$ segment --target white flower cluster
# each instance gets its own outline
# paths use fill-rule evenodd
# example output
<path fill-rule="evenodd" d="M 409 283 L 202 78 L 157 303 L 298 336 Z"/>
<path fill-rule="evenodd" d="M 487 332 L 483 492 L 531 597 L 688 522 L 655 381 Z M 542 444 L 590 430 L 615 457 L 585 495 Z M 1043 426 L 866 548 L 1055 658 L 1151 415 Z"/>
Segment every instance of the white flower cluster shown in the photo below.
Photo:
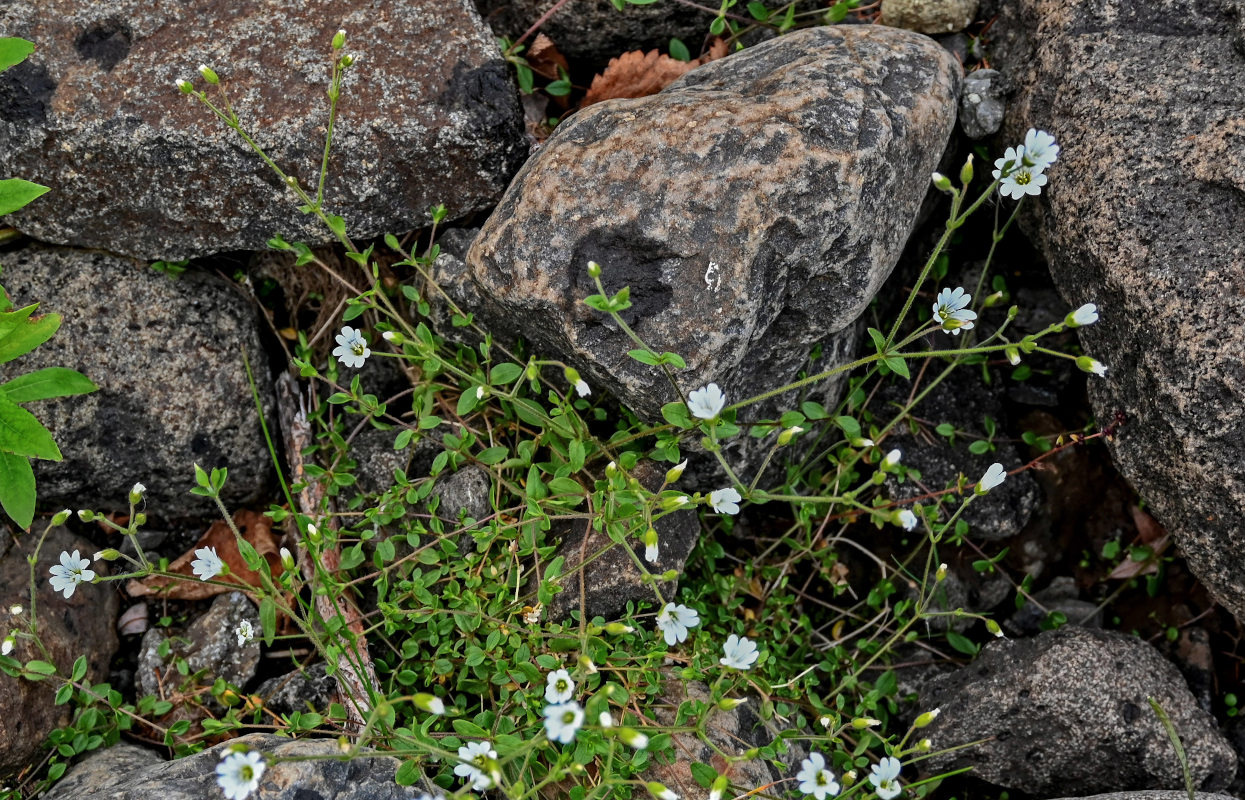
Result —
<path fill-rule="evenodd" d="M 999 191 L 1003 196 L 1018 200 L 1027 195 L 1037 196 L 1048 181 L 1044 171 L 1057 160 L 1060 149 L 1053 136 L 1046 132 L 1030 128 L 1022 145 L 1008 148 L 1002 158 L 996 160 L 993 177 L 1000 182 Z"/>
<path fill-rule="evenodd" d="M 799 783 L 798 788 L 805 795 L 819 800 L 836 795 L 842 790 L 836 776 L 827 766 L 824 757 L 819 753 L 813 752 L 801 762 L 801 769 L 795 778 Z M 901 762 L 893 757 L 885 757 L 872 766 L 868 781 L 873 787 L 874 792 L 880 800 L 891 800 L 900 794 L 901 789 L 898 780 L 902 767 Z"/>

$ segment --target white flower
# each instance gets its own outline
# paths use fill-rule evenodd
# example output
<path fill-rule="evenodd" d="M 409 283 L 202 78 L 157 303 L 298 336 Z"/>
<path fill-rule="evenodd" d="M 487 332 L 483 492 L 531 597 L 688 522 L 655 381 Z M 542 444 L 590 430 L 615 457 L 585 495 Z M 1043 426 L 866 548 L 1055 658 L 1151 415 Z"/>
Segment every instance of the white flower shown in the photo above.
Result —
<path fill-rule="evenodd" d="M 891 800 L 900 793 L 900 787 L 897 780 L 901 770 L 901 764 L 899 760 L 893 757 L 886 757 L 871 767 L 871 773 L 868 777 L 869 782 L 874 785 L 877 796 L 882 800 Z"/>
<path fill-rule="evenodd" d="M 627 744 L 634 749 L 643 750 L 647 747 L 649 740 L 648 736 L 633 729 L 625 727 L 620 730 L 619 735 L 622 740 Z"/>
<path fill-rule="evenodd" d="M 23 606 L 19 604 L 12 604 L 8 610 L 11 616 L 17 616 L 22 614 L 24 610 Z"/>
<path fill-rule="evenodd" d="M 799 782 L 799 790 L 806 795 L 814 796 L 818 800 L 823 800 L 828 796 L 838 795 L 840 787 L 835 778 L 834 773 L 826 768 L 824 757 L 819 753 L 814 752 L 802 761 L 800 770 L 796 777 Z"/>
<path fill-rule="evenodd" d="M 455 766 L 454 774 L 470 780 L 474 791 L 481 791 L 492 787 L 493 780 L 487 769 L 491 770 L 491 766 L 487 762 L 497 758 L 497 754 L 488 740 L 476 742 L 470 742 L 458 748 L 458 757 L 462 763 Z"/>
<path fill-rule="evenodd" d="M 104 555 L 105 551 L 96 551 L 93 555 L 91 561 L 99 561 Z"/>
<path fill-rule="evenodd" d="M 716 383 L 709 383 L 706 387 L 691 392 L 688 398 L 688 407 L 690 412 L 698 418 L 710 420 L 716 418 L 719 413 L 725 405 L 725 396 Z"/>
<path fill-rule="evenodd" d="M 1035 168 L 1025 165 L 1021 165 L 1000 178 L 999 191 L 1003 196 L 1018 200 L 1027 195 L 1036 196 L 1040 194 L 1042 188 L 1048 181 L 1047 177 Z"/>
<path fill-rule="evenodd" d="M 1002 180 L 1005 174 L 1013 171 L 1023 163 L 1024 147 L 1022 146 L 1018 148 L 1014 147 L 1009 147 L 1005 152 L 1004 156 L 995 161 L 995 168 L 991 175 L 997 180 Z"/>
<path fill-rule="evenodd" d="M 1002 465 L 996 462 L 989 467 L 978 483 L 975 490 L 979 494 L 985 494 L 1000 485 L 1005 481 L 1007 474 Z"/>
<path fill-rule="evenodd" d="M 575 685 L 567 670 L 560 669 L 548 674 L 545 695 L 546 701 L 552 704 L 558 704 L 570 700 L 574 693 Z"/>
<path fill-rule="evenodd" d="M 724 645 L 724 655 L 719 661 L 724 666 L 741 670 L 749 670 L 757 660 L 759 655 L 756 644 L 746 637 L 741 638 L 734 634 L 731 634 Z"/>
<path fill-rule="evenodd" d="M 417 707 L 431 714 L 440 716 L 445 714 L 445 707 L 444 703 L 439 697 L 426 693 L 417 693 L 413 699 Z"/>
<path fill-rule="evenodd" d="M 715 512 L 731 515 L 737 514 L 740 510 L 738 504 L 742 498 L 738 491 L 733 488 L 726 488 L 712 491 L 709 496 L 709 501 Z"/>
<path fill-rule="evenodd" d="M 63 550 L 60 556 L 60 564 L 52 566 L 50 570 L 51 577 L 50 583 L 54 591 L 63 592 L 65 598 L 69 599 L 73 594 L 78 584 L 93 581 L 97 574 L 89 568 L 91 561 L 80 557 L 79 550 L 74 550 L 72 554 Z"/>
<path fill-rule="evenodd" d="M 654 541 L 650 543 L 646 543 L 644 558 L 649 564 L 654 563 L 658 560 L 659 554 L 658 542 Z"/>
<path fill-rule="evenodd" d="M 881 465 L 881 469 L 884 471 L 888 471 L 898 464 L 900 462 L 902 455 L 900 449 L 892 449 L 885 456 Z"/>
<path fill-rule="evenodd" d="M 591 395 L 591 390 L 587 382 L 580 378 L 575 384 L 575 390 L 580 397 L 585 397 Z"/>
<path fill-rule="evenodd" d="M 682 604 L 667 603 L 657 617 L 656 622 L 658 627 L 663 633 L 665 641 L 669 647 L 687 640 L 688 630 L 697 626 L 700 621 L 698 612 Z"/>
<path fill-rule="evenodd" d="M 938 294 L 932 307 L 935 320 L 941 324 L 945 332 L 958 336 L 960 330 L 972 329 L 975 325 L 976 313 L 968 309 L 972 297 L 961 286 L 954 289 L 944 288 Z"/>
<path fill-rule="evenodd" d="M 237 638 L 237 642 L 239 647 L 247 645 L 254 640 L 254 628 L 249 620 L 243 619 L 235 631 Z"/>
<path fill-rule="evenodd" d="M 196 559 L 191 562 L 192 572 L 203 581 L 207 581 L 221 573 L 224 568 L 223 562 L 217 553 L 215 547 L 195 549 Z"/>
<path fill-rule="evenodd" d="M 544 709 L 544 726 L 549 739 L 563 744 L 567 744 L 574 740 L 576 733 L 582 725 L 584 717 L 584 711 L 576 701 L 571 701 L 566 703 L 547 705 Z"/>
<path fill-rule="evenodd" d="M 247 753 L 231 752 L 226 754 L 216 768 L 217 782 L 228 800 L 243 800 L 252 792 L 257 790 L 266 765 L 260 753 L 252 751 Z"/>
<path fill-rule="evenodd" d="M 905 531 L 911 531 L 915 529 L 918 523 L 918 518 L 912 511 L 905 509 L 898 513 L 899 522 Z"/>
<path fill-rule="evenodd" d="M 340 362 L 347 367 L 361 368 L 371 352 L 362 336 L 362 333 L 349 326 L 344 326 L 339 334 L 335 337 L 338 345 L 332 352 L 333 356 L 337 357 Z"/>
<path fill-rule="evenodd" d="M 1065 320 L 1066 324 L 1070 327 L 1077 327 L 1089 325 L 1098 321 L 1099 317 L 1095 303 L 1090 303 L 1081 306 L 1069 315 Z"/>
<path fill-rule="evenodd" d="M 607 711 L 600 714 L 598 720 L 598 724 L 603 728 L 609 728 L 613 727 L 613 719 L 611 713 Z"/>
<path fill-rule="evenodd" d="M 413 799 L 415 800 L 445 800 L 445 796 L 439 793 L 431 794 L 424 792 L 422 792 Z"/>
<path fill-rule="evenodd" d="M 1042 172 L 1054 163 L 1057 159 L 1060 149 L 1053 136 L 1046 132 L 1030 128 L 1026 135 L 1022 147 L 1024 163 L 1031 166 L 1038 172 Z"/>
<path fill-rule="evenodd" d="M 0 645 L 0 655 L 7 656 L 13 651 L 16 643 L 15 637 L 12 635 L 8 635 Z"/>

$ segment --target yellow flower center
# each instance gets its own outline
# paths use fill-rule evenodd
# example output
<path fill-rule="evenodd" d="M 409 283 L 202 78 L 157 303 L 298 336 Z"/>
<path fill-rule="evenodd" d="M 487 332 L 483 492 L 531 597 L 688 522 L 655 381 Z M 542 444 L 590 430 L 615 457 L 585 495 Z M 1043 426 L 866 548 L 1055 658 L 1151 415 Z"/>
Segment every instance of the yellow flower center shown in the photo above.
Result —
<path fill-rule="evenodd" d="M 351 345 L 351 349 L 354 354 L 358 356 L 362 356 L 365 349 L 365 345 L 361 342 L 357 341 Z"/>
<path fill-rule="evenodd" d="M 1022 170 L 1015 175 L 1015 182 L 1019 185 L 1024 186 L 1029 184 L 1032 180 L 1032 176 L 1030 172 Z"/>

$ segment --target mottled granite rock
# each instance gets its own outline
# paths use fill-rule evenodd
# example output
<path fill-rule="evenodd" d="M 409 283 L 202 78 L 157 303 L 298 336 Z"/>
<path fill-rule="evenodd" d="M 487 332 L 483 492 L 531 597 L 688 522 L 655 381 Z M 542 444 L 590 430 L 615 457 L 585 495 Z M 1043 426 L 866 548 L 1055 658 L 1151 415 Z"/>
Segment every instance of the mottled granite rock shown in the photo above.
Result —
<path fill-rule="evenodd" d="M 259 789 L 251 796 L 257 800 L 297 800 L 347 798 L 354 800 L 409 800 L 421 790 L 428 791 L 436 788 L 427 783 L 412 788 L 397 785 L 393 780 L 399 761 L 390 757 L 357 758 L 347 761 L 333 759 L 339 752 L 337 740 L 313 739 L 292 740 L 268 734 L 253 734 L 216 745 L 200 753 L 172 761 L 162 761 L 158 755 L 145 756 L 143 749 L 125 743 L 94 754 L 68 772 L 44 797 L 48 800 L 197 800 L 221 796 L 214 771 L 226 748 L 243 745 L 278 758 L 321 758 L 313 760 L 287 761 L 268 766 L 261 779 Z"/>
<path fill-rule="evenodd" d="M 325 711 L 331 703 L 338 700 L 338 686 L 335 678 L 327 674 L 327 665 L 323 662 L 318 662 L 307 667 L 265 681 L 254 692 L 263 699 L 266 708 L 276 713 L 285 715 L 292 712 Z"/>
<path fill-rule="evenodd" d="M 170 696 L 184 679 L 176 671 L 174 661 L 178 657 L 186 659 L 190 675 L 203 671 L 205 675 L 197 680 L 199 685 L 210 686 L 215 679 L 219 678 L 236 687 L 244 687 L 254 676 L 259 663 L 261 630 L 258 613 L 253 603 L 240 591 L 217 596 L 207 613 L 197 619 L 183 632 L 172 636 L 163 628 L 151 628 L 143 637 L 136 674 L 137 687 L 140 695 Z M 244 620 L 250 621 L 255 638 L 247 644 L 239 645 L 235 631 Z M 160 657 L 160 644 L 171 639 L 169 657 Z"/>
<path fill-rule="evenodd" d="M 76 368 L 101 387 L 93 394 L 35 403 L 29 408 L 43 421 L 60 444 L 65 460 L 58 462 L 34 461 L 40 501 L 50 508 L 126 510 L 128 493 L 135 482 L 146 484 L 147 514 L 156 519 L 214 510 L 210 501 L 187 494 L 194 485 L 193 465 L 230 468 L 222 497 L 234 507 L 260 498 L 268 487 L 271 465 L 243 361 L 243 350 L 249 358 L 259 395 L 266 409 L 271 407 L 272 385 L 267 359 L 258 336 L 259 317 L 245 295 L 215 276 L 191 271 L 174 280 L 135 261 L 92 252 L 32 245 L 0 256 L 1 282 L 17 306 L 39 302 L 41 312 L 57 312 L 65 320 L 56 336 L 25 357 L 0 366 L 0 380 L 50 365 Z"/>
<path fill-rule="evenodd" d="M 119 605 L 115 584 L 78 585 L 70 599 L 51 589 L 49 567 L 59 563 L 61 551 L 76 551 L 88 560 L 97 548 L 60 527 L 51 530 L 42 546 L 35 573 L 38 585 L 37 610 L 41 641 L 48 651 L 46 655 L 28 640 L 19 638 L 11 656 L 23 662 L 33 659 L 50 660 L 66 676 L 79 656 L 87 655 L 89 667 L 86 680 L 90 684 L 107 678 L 109 665 L 118 644 L 115 628 Z M 19 771 L 40 759 L 44 740 L 54 729 L 71 721 L 73 706 L 52 703 L 58 684 L 49 681 L 35 682 L 0 675 L 0 775 Z M 8 624 L 11 605 L 23 605 L 23 615 L 13 623 L 26 624 L 30 610 L 30 566 L 26 559 L 38 542 L 39 534 L 26 534 L 17 539 L 0 557 L 0 612 Z M 95 562 L 92 567 L 100 575 L 109 572 L 103 562 Z M 0 631 L 0 637 L 9 635 L 7 627 Z"/>
<path fill-rule="evenodd" d="M 1245 503 L 1245 332 L 1245 236 L 1245 59 L 1234 44 L 1240 34 L 1239 4 L 1173 0 L 1150 3 L 1092 0 L 1069 5 L 1058 0 L 1007 0 L 993 29 L 995 63 L 1019 85 L 1003 130 L 1008 143 L 1019 141 L 1029 126 L 1052 130 L 1062 145 L 1059 162 L 1048 171 L 1051 180 L 1024 225 L 1044 250 L 1057 285 L 1073 307 L 1090 301 L 1100 305 L 1101 322 L 1079 330 L 1085 350 L 1110 367 L 1105 380 L 1090 378 L 1090 396 L 1097 419 L 1105 425 L 1122 413 L 1127 419 L 1109 445 L 1118 467 L 1176 539 L 1195 574 L 1240 619 L 1245 619 L 1245 566 L 1239 515 Z"/>
<path fill-rule="evenodd" d="M 959 32 L 971 24 L 977 12 L 979 0 L 881 0 L 881 24 L 928 34 L 942 34 Z"/>
<path fill-rule="evenodd" d="M 1038 796 L 1081 795 L 1111 790 L 1184 787 L 1181 768 L 1165 730 L 1146 700 L 1154 696 L 1170 717 L 1186 749 L 1195 786 L 1207 792 L 1227 788 L 1236 770 L 1236 755 L 1211 716 L 1200 709 L 1177 669 L 1144 640 L 1122 634 L 1069 626 L 1028 639 L 992 641 L 972 664 L 928 683 L 922 700 L 927 708 L 939 707 L 942 713 L 925 731 L 938 747 L 953 747 L 986 738 L 985 743 L 930 759 L 930 769 L 938 772 L 972 765 L 974 776 L 996 785 Z"/>
<path fill-rule="evenodd" d="M 1000 72 L 990 69 L 978 69 L 968 74 L 965 78 L 959 101 L 959 124 L 965 135 L 972 139 L 980 139 L 995 133 L 1001 128 L 1006 108 L 1006 99 L 1009 83 Z"/>
<path fill-rule="evenodd" d="M 6 221 L 42 241 L 103 249 L 147 259 L 179 259 L 229 250 L 262 248 L 273 234 L 311 243 L 334 241 L 322 224 L 298 211 L 293 196 L 276 175 L 201 105 L 180 93 L 174 82 L 183 77 L 204 86 L 195 69 L 201 63 L 212 65 L 226 84 L 234 109 L 276 163 L 307 186 L 315 187 L 323 151 L 330 38 L 341 27 L 350 33 L 346 50 L 362 56 L 344 82 L 326 197 L 327 209 L 345 217 L 349 233 L 360 239 L 427 225 L 429 206 L 445 202 L 453 219 L 492 206 L 527 153 L 519 97 L 492 35 L 468 0 L 409 0 L 353 7 L 322 0 L 291 5 L 274 0 L 227 5 L 207 0 L 168 4 L 121 0 L 104 5 L 73 0 L 13 0 L 0 9 L 0 30 L 38 43 L 33 57 L 0 77 L 0 172 L 40 179 L 53 191 Z"/>
<path fill-rule="evenodd" d="M 714 380 L 735 400 L 781 385 L 806 367 L 810 348 L 823 345 L 822 369 L 850 360 L 857 336 L 856 319 L 894 267 L 954 122 L 960 69 L 949 54 L 926 37 L 883 27 L 844 26 L 810 29 L 786 35 L 694 70 L 655 96 L 597 104 L 568 119 L 525 166 L 468 250 L 466 285 L 450 289 L 472 299 L 478 320 L 501 334 L 523 335 L 536 351 L 573 362 L 590 384 L 614 395 L 645 419 L 658 419 L 661 405 L 677 397 L 658 371 L 626 356 L 634 345 L 608 318 L 581 303 L 595 289 L 585 269 L 589 259 L 601 263 L 607 292 L 630 286 L 632 307 L 622 316 L 654 349 L 678 352 L 689 364 L 677 377 L 685 392 Z M 747 413 L 773 411 L 778 401 Z M 835 391 L 834 380 L 818 390 Z"/>

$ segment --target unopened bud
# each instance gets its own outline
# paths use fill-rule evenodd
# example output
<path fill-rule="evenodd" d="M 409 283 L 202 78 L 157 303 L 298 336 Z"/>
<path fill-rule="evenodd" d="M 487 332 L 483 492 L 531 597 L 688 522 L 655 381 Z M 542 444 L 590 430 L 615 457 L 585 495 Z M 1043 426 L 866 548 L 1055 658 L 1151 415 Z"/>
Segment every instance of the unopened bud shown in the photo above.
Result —
<path fill-rule="evenodd" d="M 720 800 L 729 785 L 729 778 L 725 775 L 719 775 L 712 783 L 708 800 Z"/>
<path fill-rule="evenodd" d="M 144 525 L 147 521 L 147 515 L 143 512 L 136 512 L 133 519 L 134 526 L 140 526 Z"/>
<path fill-rule="evenodd" d="M 400 346 L 405 342 L 405 338 L 403 334 L 397 331 L 387 331 L 382 334 L 382 336 L 385 340 L 396 346 Z"/>
<path fill-rule="evenodd" d="M 1004 637 L 1004 633 L 998 623 L 992 619 L 986 619 L 986 627 L 989 632 L 996 637 L 1000 638 Z"/>
<path fill-rule="evenodd" d="M 280 560 L 284 570 L 291 571 L 295 569 L 295 560 L 291 552 L 288 548 L 282 547 L 280 550 Z"/>
<path fill-rule="evenodd" d="M 418 693 L 414 695 L 413 700 L 416 706 L 427 713 L 439 716 L 445 714 L 445 705 L 441 699 L 429 693 Z"/>
<path fill-rule="evenodd" d="M 539 368 L 533 361 L 529 361 L 525 368 L 525 377 L 530 381 L 536 381 L 539 376 Z"/>
<path fill-rule="evenodd" d="M 1083 371 L 1096 375 L 1100 377 L 1105 377 L 1108 368 L 1100 362 L 1088 356 L 1081 356 L 1075 359 L 1077 367 Z"/>
<path fill-rule="evenodd" d="M 587 265 L 587 270 L 590 277 L 597 278 L 601 275 L 601 266 L 594 261 L 589 261 Z"/>
<path fill-rule="evenodd" d="M 881 724 L 881 721 L 873 718 L 856 718 L 852 720 L 852 727 L 858 730 L 861 730 L 874 727 Z"/>
<path fill-rule="evenodd" d="M 97 561 L 102 560 L 112 562 L 121 556 L 120 552 L 115 549 L 109 548 L 94 553 L 92 560 Z"/>
<path fill-rule="evenodd" d="M 913 727 L 919 729 L 927 726 L 933 722 L 940 714 L 940 708 L 936 708 L 930 711 L 925 712 L 918 716 L 913 725 Z"/>
<path fill-rule="evenodd" d="M 598 718 L 598 724 L 603 728 L 612 728 L 614 724 L 612 716 L 608 710 L 600 714 Z"/>
<path fill-rule="evenodd" d="M 947 192 L 951 191 L 952 187 L 951 181 L 948 177 L 937 172 L 933 172 L 931 176 L 932 184 L 940 191 Z"/>
<path fill-rule="evenodd" d="M 11 616 L 17 616 L 22 614 L 24 610 L 23 606 L 19 604 L 12 604 L 8 610 Z"/>
<path fill-rule="evenodd" d="M 1016 366 L 1021 363 L 1021 358 L 1019 348 L 1012 346 L 1008 346 L 1004 348 L 1004 353 L 1011 365 Z"/>
<path fill-rule="evenodd" d="M 927 752 L 932 749 L 932 741 L 928 738 L 923 738 L 917 742 L 916 749 L 922 752 Z"/>
<path fill-rule="evenodd" d="M 189 80 L 181 79 L 176 82 L 177 88 L 184 94 L 191 94 L 193 91 L 193 85 Z"/>
<path fill-rule="evenodd" d="M 900 462 L 902 455 L 899 449 L 892 449 L 885 456 L 879 468 L 884 472 L 890 471 Z"/>
<path fill-rule="evenodd" d="M 648 746 L 649 740 L 647 736 L 629 727 L 624 727 L 619 730 L 619 737 L 629 746 L 638 750 L 643 750 Z"/>
<path fill-rule="evenodd" d="M 857 773 L 854 769 L 846 772 L 843 776 L 843 786 L 849 786 L 855 783 L 857 778 Z"/>
<path fill-rule="evenodd" d="M 610 622 L 605 627 L 605 631 L 611 635 L 620 635 L 632 633 L 635 629 L 631 626 L 618 622 Z"/>
<path fill-rule="evenodd" d="M 678 481 L 682 475 L 687 465 L 686 459 L 667 471 L 665 478 L 666 483 L 674 483 Z"/>
<path fill-rule="evenodd" d="M 619 474 L 619 470 L 615 461 L 610 461 L 606 466 L 605 473 L 608 478 L 616 478 Z"/>
<path fill-rule="evenodd" d="M 874 441 L 868 438 L 858 437 L 849 440 L 849 444 L 854 448 L 861 449 L 874 446 Z"/>
<path fill-rule="evenodd" d="M 321 543 L 323 539 L 322 535 L 317 526 L 312 523 L 308 523 L 306 527 L 306 536 L 310 542 L 317 545 Z"/>
<path fill-rule="evenodd" d="M 90 522 L 95 519 L 95 514 L 92 510 L 82 509 L 76 513 L 81 522 Z"/>
<path fill-rule="evenodd" d="M 777 442 L 779 446 L 787 446 L 797 434 L 801 433 L 805 430 L 799 426 L 793 426 L 783 431 L 779 434 Z"/>
<path fill-rule="evenodd" d="M 645 560 L 650 563 L 655 563 L 659 557 L 658 542 L 658 536 L 657 531 L 651 527 L 643 534 L 643 543 L 645 546 Z"/>
<path fill-rule="evenodd" d="M 1005 296 L 1003 292 L 999 291 L 996 291 L 985 298 L 983 302 L 983 308 L 989 308 L 993 307 L 1003 301 Z"/>
<path fill-rule="evenodd" d="M 970 153 L 960 172 L 960 181 L 963 186 L 967 187 L 972 182 L 974 175 L 973 160 L 974 156 Z"/>
<path fill-rule="evenodd" d="M 212 85 L 216 85 L 219 84 L 219 78 L 216 73 L 212 69 L 202 63 L 197 69 L 206 82 Z"/>
<path fill-rule="evenodd" d="M 578 665 L 581 670 L 590 675 L 598 673 L 598 669 L 593 660 L 589 657 L 585 655 L 580 655 L 578 659 Z"/>
<path fill-rule="evenodd" d="M 13 651 L 16 643 L 15 637 L 9 634 L 0 645 L 0 655 L 7 656 Z"/>
<path fill-rule="evenodd" d="M 672 511 L 680 508 L 688 503 L 688 496 L 680 494 L 663 498 L 661 501 L 662 508 L 667 511 Z"/>
<path fill-rule="evenodd" d="M 659 782 L 650 781 L 645 784 L 647 790 L 658 800 L 679 800 L 678 795 Z"/>
<path fill-rule="evenodd" d="M 346 36 L 346 31 L 344 30 L 338 30 L 332 39 L 332 50 L 339 50 L 344 47 Z"/>
<path fill-rule="evenodd" d="M 740 705 L 745 703 L 747 699 L 740 699 L 723 697 L 717 702 L 717 706 L 720 710 L 727 711 L 731 711 Z"/>
<path fill-rule="evenodd" d="M 135 483 L 129 494 L 129 502 L 132 504 L 136 504 L 140 502 L 147 488 L 141 483 Z"/>
<path fill-rule="evenodd" d="M 73 513 L 70 509 L 63 509 L 62 511 L 58 512 L 52 517 L 51 524 L 54 526 L 59 526 L 64 524 Z"/>
<path fill-rule="evenodd" d="M 936 571 L 935 579 L 938 583 L 945 579 L 948 571 L 948 567 L 946 563 L 940 563 Z"/>
<path fill-rule="evenodd" d="M 341 64 L 343 68 L 349 68 L 359 61 L 361 58 L 361 54 L 346 54 L 341 59 Z"/>

